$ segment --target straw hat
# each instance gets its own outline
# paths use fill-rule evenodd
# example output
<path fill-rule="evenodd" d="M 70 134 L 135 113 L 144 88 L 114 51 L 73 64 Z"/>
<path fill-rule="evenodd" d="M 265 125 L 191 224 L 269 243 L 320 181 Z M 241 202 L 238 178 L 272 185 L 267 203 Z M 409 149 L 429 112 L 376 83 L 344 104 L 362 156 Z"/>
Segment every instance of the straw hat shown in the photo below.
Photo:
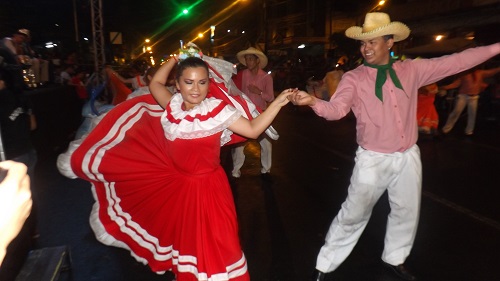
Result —
<path fill-rule="evenodd" d="M 16 33 L 27 36 L 28 37 L 30 37 L 30 31 L 27 29 L 19 29 Z"/>
<path fill-rule="evenodd" d="M 375 12 L 373 13 L 368 13 L 366 14 L 364 23 L 362 27 L 356 26 L 350 27 L 345 31 L 345 35 L 350 38 L 358 40 L 364 40 L 386 35 L 393 35 L 395 42 L 401 41 L 407 38 L 410 33 L 410 29 L 404 24 L 400 22 L 395 21 L 391 22 L 388 14 L 379 12 Z"/>
<path fill-rule="evenodd" d="M 256 55 L 259 59 L 260 63 L 259 65 L 261 69 L 265 68 L 268 62 L 268 59 L 264 53 L 257 49 L 253 47 L 249 47 L 248 49 L 241 51 L 237 53 L 237 58 L 240 63 L 246 66 L 245 57 L 245 55 Z"/>

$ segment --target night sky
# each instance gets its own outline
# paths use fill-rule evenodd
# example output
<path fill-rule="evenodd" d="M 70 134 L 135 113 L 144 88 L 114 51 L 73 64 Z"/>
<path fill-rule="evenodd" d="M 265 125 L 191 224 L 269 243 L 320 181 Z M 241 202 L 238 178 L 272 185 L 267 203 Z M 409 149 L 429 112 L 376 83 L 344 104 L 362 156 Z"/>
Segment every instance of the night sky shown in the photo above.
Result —
<path fill-rule="evenodd" d="M 188 40 L 203 29 L 208 29 L 212 21 L 217 22 L 217 27 L 225 30 L 234 26 L 241 29 L 247 29 L 255 35 L 260 15 L 260 4 L 262 0 L 247 0 L 238 4 L 231 9 L 232 16 L 228 18 L 220 17 L 214 20 L 213 16 L 234 1 L 230 0 L 197 0 L 150 0 L 146 1 L 128 0 L 102 0 L 103 27 L 106 35 L 111 31 L 122 32 L 124 42 L 130 45 L 139 44 L 146 38 L 151 38 L 159 43 L 158 48 L 170 51 L 174 51 L 178 46 L 179 39 Z M 70 48 L 75 44 L 76 33 L 74 11 L 76 11 L 79 40 L 84 37 L 92 38 L 90 6 L 89 0 L 0 0 L 0 37 L 10 36 L 16 29 L 25 28 L 32 30 L 32 44 L 42 44 L 47 41 L 55 41 L 66 42 L 66 46 Z M 378 1 L 362 0 L 331 0 L 334 4 L 337 11 L 358 9 L 363 6 L 369 6 Z M 176 16 L 184 6 L 192 5 L 197 3 L 188 16 L 174 20 Z M 303 0 L 291 0 L 303 4 Z"/>

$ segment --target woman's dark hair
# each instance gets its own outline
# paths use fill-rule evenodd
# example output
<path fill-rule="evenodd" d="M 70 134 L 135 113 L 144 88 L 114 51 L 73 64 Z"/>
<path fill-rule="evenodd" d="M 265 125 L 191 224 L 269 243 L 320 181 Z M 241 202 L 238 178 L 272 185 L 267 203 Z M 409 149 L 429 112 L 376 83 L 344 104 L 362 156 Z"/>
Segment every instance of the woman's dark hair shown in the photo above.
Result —
<path fill-rule="evenodd" d="M 153 66 L 149 68 L 145 71 L 144 79 L 147 85 L 150 85 L 148 84 L 152 81 L 150 81 L 148 76 L 149 76 L 153 77 L 158 69 L 158 67 Z"/>
<path fill-rule="evenodd" d="M 182 74 L 185 69 L 190 68 L 203 67 L 207 71 L 207 75 L 209 72 L 208 67 L 206 63 L 200 58 L 196 57 L 189 57 L 179 62 L 179 63 L 176 69 L 176 75 L 175 77 L 177 81 L 179 80 Z"/>

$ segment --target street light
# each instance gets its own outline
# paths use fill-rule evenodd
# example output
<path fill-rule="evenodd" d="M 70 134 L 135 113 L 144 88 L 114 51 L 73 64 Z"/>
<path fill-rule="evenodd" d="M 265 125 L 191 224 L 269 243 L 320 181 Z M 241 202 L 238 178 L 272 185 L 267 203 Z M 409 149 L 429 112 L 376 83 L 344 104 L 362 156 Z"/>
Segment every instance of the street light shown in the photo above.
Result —
<path fill-rule="evenodd" d="M 384 5 L 386 1 L 384 0 L 382 0 L 378 2 L 377 5 L 376 5 L 368 12 L 371 12 L 376 11 L 380 9 L 380 7 Z"/>
<path fill-rule="evenodd" d="M 145 42 L 143 46 L 142 52 L 144 53 L 149 52 L 151 51 L 150 40 L 151 39 L 145 39 L 144 42 Z"/>

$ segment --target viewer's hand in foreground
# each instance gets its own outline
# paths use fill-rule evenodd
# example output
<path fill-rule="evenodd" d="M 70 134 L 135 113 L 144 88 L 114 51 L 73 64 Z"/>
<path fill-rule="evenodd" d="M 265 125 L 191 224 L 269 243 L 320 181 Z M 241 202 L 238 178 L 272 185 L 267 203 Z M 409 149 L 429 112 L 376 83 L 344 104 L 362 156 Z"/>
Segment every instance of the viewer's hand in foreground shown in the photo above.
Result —
<path fill-rule="evenodd" d="M 0 168 L 4 170 L 7 174 L 6 176 L 0 184 L 0 264 L 4 257 L 6 249 L 10 242 L 17 236 L 25 222 L 31 211 L 32 203 L 30 187 L 30 180 L 27 174 L 27 168 L 24 164 L 12 161 L 0 162 Z"/>
<path fill-rule="evenodd" d="M 311 95 L 304 91 L 296 91 L 290 98 L 290 99 L 294 105 L 307 105 L 311 106 L 315 104 L 316 102 L 316 98 L 312 95 Z"/>

